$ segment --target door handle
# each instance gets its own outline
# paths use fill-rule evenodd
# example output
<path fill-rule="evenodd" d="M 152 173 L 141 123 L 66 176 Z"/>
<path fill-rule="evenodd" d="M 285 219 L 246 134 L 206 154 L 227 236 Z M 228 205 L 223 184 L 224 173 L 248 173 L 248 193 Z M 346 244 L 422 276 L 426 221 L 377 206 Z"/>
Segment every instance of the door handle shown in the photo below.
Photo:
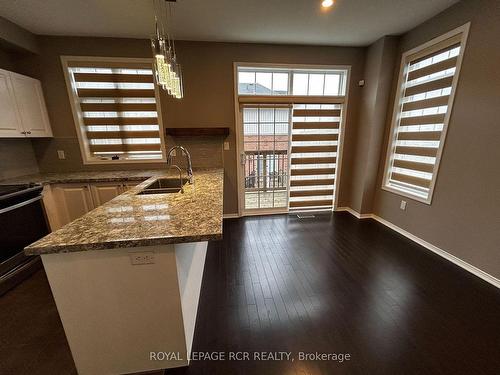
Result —
<path fill-rule="evenodd" d="M 240 155 L 240 163 L 241 165 L 245 165 L 246 159 L 246 155 L 243 151 Z"/>
<path fill-rule="evenodd" d="M 14 210 L 21 207 L 25 206 L 42 199 L 42 196 L 38 196 L 22 202 L 21 202 L 12 206 L 1 209 L 0 210 L 0 214 Z"/>

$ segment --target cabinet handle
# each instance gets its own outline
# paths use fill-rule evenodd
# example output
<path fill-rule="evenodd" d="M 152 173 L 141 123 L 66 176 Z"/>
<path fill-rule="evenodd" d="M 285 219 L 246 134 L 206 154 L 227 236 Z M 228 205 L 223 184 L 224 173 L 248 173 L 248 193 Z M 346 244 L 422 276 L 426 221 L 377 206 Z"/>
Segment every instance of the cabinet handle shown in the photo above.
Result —
<path fill-rule="evenodd" d="M 22 131 L 21 134 L 26 134 L 26 131 Z"/>
<path fill-rule="evenodd" d="M 28 131 L 25 133 L 30 134 L 31 134 L 31 131 Z"/>

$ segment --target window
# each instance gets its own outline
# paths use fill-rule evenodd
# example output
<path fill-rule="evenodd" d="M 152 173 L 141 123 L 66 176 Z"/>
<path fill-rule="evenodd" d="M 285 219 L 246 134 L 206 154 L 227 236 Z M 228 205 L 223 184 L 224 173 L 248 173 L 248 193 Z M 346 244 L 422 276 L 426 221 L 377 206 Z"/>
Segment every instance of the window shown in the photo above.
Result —
<path fill-rule="evenodd" d="M 289 91 L 288 87 L 289 81 L 289 72 L 270 71 L 263 69 L 241 69 L 239 72 L 239 94 L 260 95 L 288 95 Z"/>
<path fill-rule="evenodd" d="M 346 115 L 349 66 L 317 66 L 245 64 L 237 64 L 235 88 L 238 105 L 237 109 L 238 129 L 242 128 L 239 146 L 242 167 L 239 168 L 241 198 L 240 203 L 249 214 L 261 209 L 279 212 L 331 210 L 335 207 L 338 196 L 336 192 L 340 174 L 342 150 L 343 128 Z"/>
<path fill-rule="evenodd" d="M 165 160 L 165 156 L 161 131 L 161 117 L 159 113 L 159 103 L 154 84 L 154 78 L 150 59 L 62 57 L 62 61 L 67 83 L 84 163 L 151 162 Z"/>
<path fill-rule="evenodd" d="M 430 204 L 445 140 L 447 127 L 451 112 L 469 25 L 468 24 L 403 54 L 391 130 L 391 136 L 385 170 L 383 188 L 390 191 Z"/>
<path fill-rule="evenodd" d="M 238 95 L 259 95 L 264 96 L 268 95 L 275 96 L 283 95 L 306 96 L 341 96 L 345 94 L 346 70 L 318 69 L 265 68 L 251 67 L 238 67 Z"/>

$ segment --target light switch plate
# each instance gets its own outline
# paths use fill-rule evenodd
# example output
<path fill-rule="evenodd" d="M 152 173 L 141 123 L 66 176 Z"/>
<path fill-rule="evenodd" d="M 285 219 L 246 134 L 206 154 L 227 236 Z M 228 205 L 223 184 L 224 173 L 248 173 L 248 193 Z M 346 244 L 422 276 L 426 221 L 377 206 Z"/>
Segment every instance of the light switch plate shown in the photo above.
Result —
<path fill-rule="evenodd" d="M 230 150 L 230 145 L 228 141 L 225 141 L 224 144 L 224 150 Z"/>
<path fill-rule="evenodd" d="M 66 159 L 65 158 L 65 154 L 64 150 L 57 150 L 57 154 L 59 159 L 62 160 Z"/>
<path fill-rule="evenodd" d="M 137 265 L 154 264 L 155 262 L 155 256 L 154 252 L 131 252 L 133 253 L 129 253 L 130 260 L 132 265 Z"/>
<path fill-rule="evenodd" d="M 400 205 L 400 209 L 402 210 L 406 210 L 407 202 L 403 200 L 402 200 Z"/>

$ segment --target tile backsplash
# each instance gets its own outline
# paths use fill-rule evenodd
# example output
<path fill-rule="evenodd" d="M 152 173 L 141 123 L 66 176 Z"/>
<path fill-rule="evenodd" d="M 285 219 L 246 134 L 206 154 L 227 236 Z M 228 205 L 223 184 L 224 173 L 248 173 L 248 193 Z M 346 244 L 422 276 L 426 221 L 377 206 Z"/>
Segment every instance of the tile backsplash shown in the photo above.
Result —
<path fill-rule="evenodd" d="M 203 136 L 189 137 L 185 136 L 181 137 L 173 137 L 167 136 L 165 140 L 167 150 L 175 145 L 184 146 L 189 152 L 191 156 L 192 162 L 194 168 L 198 168 L 223 167 L 223 141 L 222 137 L 214 136 Z M 174 159 L 174 162 L 180 166 L 185 168 L 184 159 L 177 151 L 177 155 Z"/>
<path fill-rule="evenodd" d="M 27 139 L 0 139 L 0 180 L 4 179 L 13 178 L 20 176 L 38 173 L 39 171 L 38 165 L 32 145 L 31 140 Z"/>
<path fill-rule="evenodd" d="M 83 165 L 77 138 L 52 138 L 50 139 L 0 139 L 0 180 L 12 178 L 42 172 L 67 172 L 89 170 L 114 170 L 137 169 L 161 169 L 166 167 L 165 163 L 149 164 L 135 164 Z M 167 136 L 165 140 L 167 150 L 174 145 L 181 145 L 186 147 L 191 155 L 193 167 L 200 168 L 223 167 L 223 137 L 208 136 L 204 137 L 173 137 Z M 185 159 L 177 153 L 174 162 L 185 169 Z M 65 150 L 66 160 L 60 160 L 57 156 L 57 150 Z"/>
<path fill-rule="evenodd" d="M 33 149 L 41 172 L 66 172 L 88 170 L 115 170 L 138 169 L 161 169 L 166 167 L 165 163 L 110 164 L 104 165 L 84 165 L 82 161 L 78 140 L 75 138 L 62 138 L 38 139 L 33 141 Z M 213 136 L 179 137 L 173 137 L 167 136 L 165 140 L 167 150 L 174 145 L 181 145 L 186 147 L 191 155 L 194 168 L 223 167 L 223 141 L 222 137 Z M 184 158 L 175 157 L 173 161 L 180 166 L 185 168 Z M 63 160 L 58 159 L 57 150 L 63 150 L 66 158 Z"/>

